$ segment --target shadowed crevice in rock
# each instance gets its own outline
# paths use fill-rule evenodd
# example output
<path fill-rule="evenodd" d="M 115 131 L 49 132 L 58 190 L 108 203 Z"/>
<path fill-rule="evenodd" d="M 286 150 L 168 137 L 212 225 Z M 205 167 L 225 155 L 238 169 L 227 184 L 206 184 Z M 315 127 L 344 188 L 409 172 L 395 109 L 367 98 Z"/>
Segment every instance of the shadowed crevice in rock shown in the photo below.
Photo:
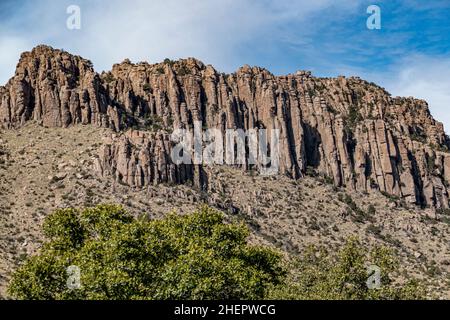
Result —
<path fill-rule="evenodd" d="M 305 142 L 306 163 L 306 167 L 319 168 L 321 161 L 321 156 L 319 150 L 321 143 L 321 138 L 320 134 L 316 128 L 311 127 L 308 123 L 304 123 L 305 139 L 304 144 Z"/>
<path fill-rule="evenodd" d="M 127 60 L 114 66 L 110 72 L 96 74 L 90 61 L 46 46 L 38 46 L 31 51 L 22 54 L 14 76 L 4 87 L 0 87 L 0 126 L 7 128 L 18 128 L 28 121 L 35 121 L 47 127 L 65 127 L 81 123 L 112 129 L 117 133 L 100 151 L 97 165 L 98 173 L 111 175 L 122 183 L 137 187 L 160 183 L 181 183 L 191 181 L 205 190 L 210 182 L 202 167 L 173 164 L 169 155 L 174 145 L 170 140 L 171 131 L 178 128 L 192 129 L 194 122 L 200 121 L 204 128 L 235 129 L 267 128 L 280 130 L 280 173 L 298 179 L 311 168 L 320 174 L 332 178 L 335 185 L 367 192 L 378 190 L 424 206 L 448 208 L 448 188 L 450 177 L 449 139 L 444 132 L 443 125 L 433 119 L 425 101 L 412 98 L 393 97 L 382 88 L 356 77 L 316 78 L 309 72 L 301 71 L 283 76 L 275 76 L 263 68 L 246 66 L 231 74 L 220 73 L 212 67 L 192 58 L 155 64 L 142 63 L 134 64 Z"/>
<path fill-rule="evenodd" d="M 408 157 L 411 162 L 412 167 L 411 168 L 411 173 L 414 179 L 415 189 L 415 195 L 416 201 L 417 203 L 422 205 L 423 206 L 425 202 L 425 198 L 423 192 L 423 184 L 422 180 L 420 176 L 420 172 L 416 159 L 410 150 L 408 153 Z"/>

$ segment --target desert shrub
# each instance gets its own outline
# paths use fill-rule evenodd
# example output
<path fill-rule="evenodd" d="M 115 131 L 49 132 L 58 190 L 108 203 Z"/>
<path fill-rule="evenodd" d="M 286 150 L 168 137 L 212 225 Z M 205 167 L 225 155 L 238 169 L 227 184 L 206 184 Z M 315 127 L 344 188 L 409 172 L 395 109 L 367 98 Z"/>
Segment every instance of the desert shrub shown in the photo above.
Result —
<path fill-rule="evenodd" d="M 152 88 L 151 88 L 150 84 L 146 83 L 143 85 L 143 90 L 146 92 L 151 92 Z"/>

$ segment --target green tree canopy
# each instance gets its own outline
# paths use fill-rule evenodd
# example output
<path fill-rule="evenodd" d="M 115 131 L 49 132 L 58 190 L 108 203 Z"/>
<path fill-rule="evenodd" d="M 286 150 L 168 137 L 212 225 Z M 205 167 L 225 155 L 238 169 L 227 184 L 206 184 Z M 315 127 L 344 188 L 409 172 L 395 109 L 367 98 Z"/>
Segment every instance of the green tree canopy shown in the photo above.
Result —
<path fill-rule="evenodd" d="M 183 216 L 172 214 L 161 220 L 135 219 L 118 206 L 102 205 L 97 207 L 81 210 L 69 209 L 59 210 L 48 216 L 44 224 L 44 233 L 48 240 L 41 249 L 39 254 L 29 258 L 14 274 L 8 290 L 12 296 L 21 299 L 256 299 L 265 297 L 269 285 L 277 285 L 283 280 L 284 272 L 281 266 L 281 255 L 270 249 L 247 244 L 248 230 L 243 224 L 226 224 L 221 213 L 207 207 L 202 208 L 192 214 Z M 79 267 L 81 288 L 71 288 L 67 285 L 69 265 Z"/>
<path fill-rule="evenodd" d="M 404 300 L 425 299 L 426 295 L 425 289 L 415 278 L 397 284 L 391 276 L 399 271 L 399 264 L 392 250 L 383 246 L 376 246 L 370 250 L 355 238 L 349 238 L 344 246 L 336 254 L 323 247 L 310 246 L 300 258 L 291 260 L 288 264 L 289 274 L 284 285 L 275 287 L 270 294 L 270 298 L 277 299 L 320 300 Z M 369 276 L 374 275 L 368 272 L 369 266 L 376 266 L 379 271 L 380 286 L 370 288 L 368 284 Z"/>
<path fill-rule="evenodd" d="M 222 213 L 207 207 L 202 207 L 192 214 L 183 216 L 171 214 L 161 220 L 135 219 L 119 206 L 102 205 L 82 210 L 70 209 L 58 210 L 46 218 L 43 228 L 47 240 L 38 254 L 29 258 L 13 275 L 9 288 L 10 295 L 20 299 L 193 299 L 420 299 L 426 296 L 423 288 L 416 282 L 399 283 L 393 280 L 392 275 L 398 272 L 399 266 L 393 251 L 385 247 L 375 247 L 370 250 L 352 237 L 337 253 L 313 245 L 298 257 L 288 260 L 272 249 L 248 244 L 249 231 L 243 224 L 225 223 Z M 381 289 L 368 289 L 368 265 L 376 265 L 380 271 Z M 67 281 L 73 275 L 67 272 L 72 265 L 79 269 L 80 287 L 72 288 Z"/>

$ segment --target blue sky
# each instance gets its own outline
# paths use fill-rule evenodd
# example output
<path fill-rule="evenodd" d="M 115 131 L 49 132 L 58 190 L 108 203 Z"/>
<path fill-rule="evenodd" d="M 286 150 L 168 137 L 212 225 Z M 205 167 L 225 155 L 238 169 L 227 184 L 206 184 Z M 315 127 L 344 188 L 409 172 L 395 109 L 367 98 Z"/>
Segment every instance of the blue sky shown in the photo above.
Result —
<path fill-rule="evenodd" d="M 193 56 L 225 72 L 232 72 L 244 64 L 259 65 L 277 74 L 293 73 L 297 70 L 310 70 L 317 76 L 356 75 L 384 86 L 395 95 L 412 96 L 428 100 L 433 116 L 444 123 L 449 133 L 450 126 L 450 0 L 387 0 L 383 1 L 329 0 L 189 0 L 130 0 L 126 1 L 114 0 L 105 1 L 97 0 L 22 0 L 0 0 L 0 84 L 4 83 L 12 76 L 20 53 L 42 43 L 66 50 L 92 60 L 98 71 L 111 69 L 112 64 L 128 58 L 135 62 L 143 61 L 156 62 L 168 57 L 173 59 Z M 81 30 L 66 29 L 66 8 L 72 4 L 81 6 Z M 369 30 L 366 26 L 368 5 L 377 5 L 381 8 L 382 30 Z"/>

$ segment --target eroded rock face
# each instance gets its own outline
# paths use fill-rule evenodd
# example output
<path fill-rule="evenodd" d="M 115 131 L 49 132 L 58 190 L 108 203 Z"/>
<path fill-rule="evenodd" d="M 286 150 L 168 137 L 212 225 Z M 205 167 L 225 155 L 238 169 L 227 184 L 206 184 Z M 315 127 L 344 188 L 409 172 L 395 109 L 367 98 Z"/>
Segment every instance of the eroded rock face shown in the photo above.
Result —
<path fill-rule="evenodd" d="M 89 61 L 60 50 L 55 50 L 46 46 L 38 46 L 31 52 L 23 53 L 17 66 L 15 75 L 4 87 L 0 88 L 0 122 L 3 127 L 12 128 L 23 124 L 29 120 L 35 120 L 49 127 L 65 127 L 75 123 L 92 124 L 108 127 L 116 127 L 117 119 L 117 108 L 108 104 L 108 97 L 98 74 L 94 72 L 92 65 Z"/>
<path fill-rule="evenodd" d="M 201 166 L 189 165 L 182 164 L 178 165 L 172 162 L 170 155 L 174 143 L 172 142 L 168 133 L 161 132 L 151 132 L 137 131 L 132 129 L 119 136 L 114 135 L 104 143 L 99 152 L 99 156 L 95 162 L 95 170 L 103 176 L 111 175 L 115 177 L 118 182 L 126 184 L 133 187 L 144 187 L 161 183 L 178 184 L 189 182 L 193 182 L 198 187 L 203 189 L 206 188 L 205 176 Z"/>
<path fill-rule="evenodd" d="M 120 133 L 102 148 L 96 166 L 99 173 L 112 175 L 118 180 L 131 186 L 143 186 L 160 182 L 179 183 L 191 181 L 207 189 L 207 179 L 201 166 L 176 165 L 171 162 L 170 153 L 173 147 L 169 134 L 175 128 L 192 129 L 194 121 L 201 121 L 204 128 L 235 129 L 263 128 L 280 130 L 280 173 L 298 179 L 307 172 L 313 171 L 333 178 L 335 185 L 368 192 L 377 190 L 403 198 L 408 202 L 439 208 L 449 206 L 450 153 L 447 152 L 450 145 L 442 124 L 432 119 L 426 101 L 409 98 L 393 98 L 384 89 L 355 77 L 315 78 L 308 72 L 302 71 L 285 76 L 275 76 L 263 68 L 245 66 L 228 76 L 194 59 L 189 59 L 152 65 L 145 63 L 133 64 L 127 60 L 114 66 L 110 73 L 96 74 L 88 60 L 40 45 L 31 52 L 22 54 L 15 76 L 4 87 L 0 87 L 0 125 L 9 128 L 19 126 L 29 120 L 36 120 L 49 127 L 62 127 L 77 123 L 92 124 L 113 129 Z"/>

